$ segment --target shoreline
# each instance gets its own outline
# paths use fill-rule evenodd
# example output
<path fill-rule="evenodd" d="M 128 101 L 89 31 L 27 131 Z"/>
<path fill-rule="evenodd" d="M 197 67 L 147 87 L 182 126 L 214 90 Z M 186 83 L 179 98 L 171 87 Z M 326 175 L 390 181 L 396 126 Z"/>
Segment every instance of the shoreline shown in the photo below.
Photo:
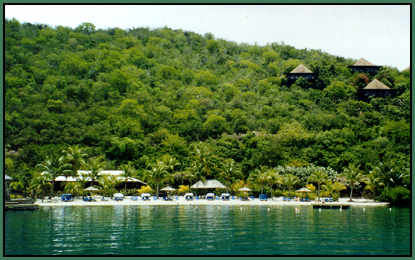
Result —
<path fill-rule="evenodd" d="M 136 201 L 134 201 L 126 197 L 123 201 L 116 201 L 112 200 L 106 201 L 97 200 L 97 201 L 86 202 L 79 199 L 68 202 L 59 201 L 47 202 L 42 202 L 42 200 L 37 200 L 34 204 L 47 207 L 48 206 L 116 206 L 120 205 L 127 206 L 137 206 L 180 205 L 184 206 L 189 205 L 211 205 L 218 206 L 222 205 L 231 206 L 311 206 L 317 203 L 314 201 L 307 202 L 293 201 L 284 201 L 279 198 L 268 199 L 267 201 L 261 201 L 258 199 L 243 201 L 237 199 L 228 201 L 216 200 L 210 201 L 203 199 L 187 201 L 182 198 L 173 201 L 155 200 L 144 201 L 140 199 Z M 356 199 L 352 202 L 348 202 L 348 198 L 340 198 L 338 202 L 326 202 L 322 205 L 338 205 L 361 206 L 388 206 L 389 202 L 376 202 L 372 200 L 362 199 Z"/>

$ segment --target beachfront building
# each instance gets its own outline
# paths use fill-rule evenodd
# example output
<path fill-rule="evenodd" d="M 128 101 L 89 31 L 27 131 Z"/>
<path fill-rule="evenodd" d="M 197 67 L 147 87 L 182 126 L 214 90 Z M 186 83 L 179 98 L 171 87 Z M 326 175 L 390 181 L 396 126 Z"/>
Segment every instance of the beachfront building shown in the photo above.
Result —
<path fill-rule="evenodd" d="M 209 179 L 211 180 L 207 180 L 203 181 L 201 180 L 197 182 L 191 186 L 191 189 L 200 190 L 205 195 L 208 193 L 216 191 L 218 189 L 227 189 L 225 188 L 227 187 L 217 180 L 213 179 Z"/>
<path fill-rule="evenodd" d="M 362 89 L 359 90 L 359 95 L 361 99 L 366 100 L 367 100 L 373 97 L 385 97 L 393 95 L 395 92 L 383 83 L 380 81 L 376 79 L 372 80 L 367 86 Z"/>
<path fill-rule="evenodd" d="M 287 74 L 288 83 L 290 84 L 294 83 L 297 79 L 301 77 L 307 80 L 313 80 L 315 76 L 315 74 L 303 64 L 301 64 L 297 66 L 297 67 Z"/>
<path fill-rule="evenodd" d="M 379 70 L 381 67 L 382 66 L 375 65 L 368 61 L 362 58 L 352 65 L 348 66 L 353 72 L 360 72 L 372 74 L 376 74 Z"/>
<path fill-rule="evenodd" d="M 134 188 L 139 188 L 144 185 L 148 185 L 146 183 L 138 179 L 131 177 L 124 177 L 124 170 L 102 170 L 98 172 L 98 176 L 111 176 L 115 178 L 115 179 L 119 181 L 119 189 L 124 188 L 125 186 L 129 189 Z M 58 176 L 55 178 L 55 182 L 58 189 L 62 189 L 66 183 L 71 182 L 77 182 L 81 181 L 86 182 L 86 185 L 89 186 L 98 184 L 97 180 L 92 181 L 90 175 L 91 171 L 85 170 L 77 170 L 78 176 Z"/>

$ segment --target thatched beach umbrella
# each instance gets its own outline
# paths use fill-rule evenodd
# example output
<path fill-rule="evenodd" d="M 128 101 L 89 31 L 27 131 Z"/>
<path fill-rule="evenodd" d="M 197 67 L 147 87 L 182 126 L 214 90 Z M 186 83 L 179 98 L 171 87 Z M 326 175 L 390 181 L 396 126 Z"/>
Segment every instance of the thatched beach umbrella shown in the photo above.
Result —
<path fill-rule="evenodd" d="M 307 193 L 305 192 L 310 192 L 312 191 L 307 188 L 303 187 L 303 188 L 296 190 L 296 192 L 300 192 Z"/>
<path fill-rule="evenodd" d="M 99 191 L 99 189 L 93 186 L 91 186 L 85 189 L 83 190 L 88 191 Z"/>
<path fill-rule="evenodd" d="M 176 189 L 169 186 L 166 187 L 160 190 L 162 191 L 171 192 L 176 191 Z"/>
<path fill-rule="evenodd" d="M 311 192 L 311 190 L 307 188 L 304 187 L 295 191 L 301 193 L 305 194 L 309 192 Z"/>
<path fill-rule="evenodd" d="M 161 189 L 161 191 L 165 191 L 167 193 L 167 197 L 169 198 L 169 194 L 171 191 L 171 193 L 175 191 L 176 191 L 176 189 L 169 186 L 164 187 L 166 188 Z"/>
<path fill-rule="evenodd" d="M 246 200 L 248 196 L 248 192 L 252 190 L 247 187 L 243 187 L 238 190 L 239 191 L 243 192 L 245 198 Z"/>

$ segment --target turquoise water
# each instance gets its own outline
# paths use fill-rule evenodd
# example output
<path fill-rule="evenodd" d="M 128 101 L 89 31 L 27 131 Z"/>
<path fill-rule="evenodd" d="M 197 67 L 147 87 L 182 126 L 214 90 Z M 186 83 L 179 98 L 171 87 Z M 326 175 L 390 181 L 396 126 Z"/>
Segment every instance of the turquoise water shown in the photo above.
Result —
<path fill-rule="evenodd" d="M 410 209 L 400 208 L 372 207 L 352 207 L 346 210 L 325 209 L 320 211 L 309 206 L 174 206 L 102 206 L 80 207 L 73 206 L 45 207 L 35 211 L 6 211 L 5 216 L 5 251 L 6 255 L 151 255 L 410 255 Z"/>

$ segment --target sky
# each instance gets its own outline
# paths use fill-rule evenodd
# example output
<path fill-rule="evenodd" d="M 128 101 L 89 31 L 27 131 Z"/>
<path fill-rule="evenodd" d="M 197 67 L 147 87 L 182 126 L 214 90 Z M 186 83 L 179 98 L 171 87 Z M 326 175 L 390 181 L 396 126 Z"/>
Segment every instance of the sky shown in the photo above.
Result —
<path fill-rule="evenodd" d="M 356 59 L 363 58 L 375 64 L 395 67 L 401 70 L 410 67 L 410 7 L 405 5 L 228 5 L 78 5 L 5 5 L 5 15 L 7 19 L 15 18 L 21 22 L 40 23 L 55 26 L 60 25 L 64 26 L 75 27 L 84 22 L 91 22 L 98 28 L 103 29 L 116 27 L 124 29 L 141 27 L 156 28 L 166 27 L 188 31 L 192 31 L 200 34 L 211 33 L 218 39 L 230 40 L 239 43 L 257 44 L 262 46 L 274 42 L 283 42 L 297 48 L 318 49 L 333 55 Z"/>

